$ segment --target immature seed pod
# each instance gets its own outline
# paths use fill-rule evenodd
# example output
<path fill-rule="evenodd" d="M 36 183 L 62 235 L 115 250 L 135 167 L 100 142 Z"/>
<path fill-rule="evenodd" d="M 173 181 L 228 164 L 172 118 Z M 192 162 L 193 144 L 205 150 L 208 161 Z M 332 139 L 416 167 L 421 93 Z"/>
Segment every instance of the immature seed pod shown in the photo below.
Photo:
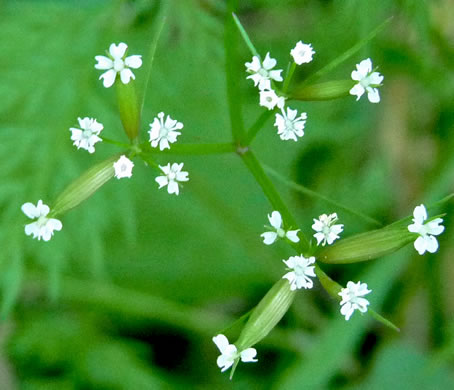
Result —
<path fill-rule="evenodd" d="M 371 231 L 355 235 L 351 237 L 340 240 L 333 245 L 323 249 L 316 255 L 318 261 L 326 263 L 339 264 L 353 263 L 370 260 L 390 254 L 398 250 L 409 243 L 415 240 L 415 234 L 408 231 L 407 227 L 384 227 L 386 228 Z"/>
<path fill-rule="evenodd" d="M 66 187 L 63 191 L 57 198 L 51 210 L 50 215 L 52 217 L 62 214 L 77 206 L 89 197 L 114 176 L 114 170 L 113 163 L 117 160 L 119 156 L 115 155 L 104 161 L 91 167 L 78 178 Z"/>
<path fill-rule="evenodd" d="M 140 109 L 134 82 L 132 79 L 129 83 L 125 84 L 121 82 L 116 83 L 117 98 L 120 117 L 126 134 L 131 141 L 137 139 L 140 125 Z"/>
<path fill-rule="evenodd" d="M 331 100 L 346 96 L 348 96 L 350 90 L 354 84 L 351 80 L 342 80 L 340 81 L 331 81 L 312 85 L 296 87 L 290 94 L 289 98 L 292 99 L 306 101 L 316 101 Z"/>
<path fill-rule="evenodd" d="M 254 345 L 263 339 L 272 330 L 285 314 L 293 301 L 296 291 L 290 290 L 290 284 L 287 279 L 282 279 L 273 285 L 273 286 L 254 309 L 242 331 L 239 338 L 235 344 L 239 351 L 244 350 Z"/>

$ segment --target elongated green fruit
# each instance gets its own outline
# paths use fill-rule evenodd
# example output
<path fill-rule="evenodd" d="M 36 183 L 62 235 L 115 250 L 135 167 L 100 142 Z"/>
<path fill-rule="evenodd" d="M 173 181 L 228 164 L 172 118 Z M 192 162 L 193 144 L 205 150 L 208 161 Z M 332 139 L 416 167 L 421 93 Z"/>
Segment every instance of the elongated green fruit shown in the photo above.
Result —
<path fill-rule="evenodd" d="M 74 208 L 87 199 L 114 176 L 114 172 L 113 164 L 119 157 L 119 155 L 115 155 L 104 161 L 91 167 L 78 178 L 66 187 L 63 191 L 57 198 L 51 210 L 50 216 L 54 217 L 65 213 L 71 209 Z"/>

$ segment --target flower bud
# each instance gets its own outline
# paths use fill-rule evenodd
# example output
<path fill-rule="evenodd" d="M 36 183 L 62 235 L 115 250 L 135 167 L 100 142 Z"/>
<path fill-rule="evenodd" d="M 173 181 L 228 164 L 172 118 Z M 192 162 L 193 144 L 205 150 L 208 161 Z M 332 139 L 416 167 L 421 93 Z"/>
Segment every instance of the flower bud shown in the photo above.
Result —
<path fill-rule="evenodd" d="M 254 309 L 242 331 L 238 340 L 235 344 L 240 351 L 250 347 L 262 340 L 272 330 L 285 314 L 293 301 L 296 291 L 290 290 L 290 283 L 285 279 L 281 279 L 273 286 Z"/>
<path fill-rule="evenodd" d="M 118 105 L 121 120 L 125 131 L 128 137 L 131 141 L 135 140 L 138 136 L 140 124 L 140 109 L 135 88 L 135 84 L 132 79 L 129 83 L 125 84 L 117 81 L 116 86 Z"/>
<path fill-rule="evenodd" d="M 303 85 L 299 87 L 297 86 L 290 94 L 290 99 L 300 100 L 305 101 L 314 101 L 331 100 L 346 96 L 348 96 L 350 90 L 354 85 L 351 80 L 343 80 L 341 81 L 331 81 L 323 83 L 312 85 L 307 86 Z"/>
<path fill-rule="evenodd" d="M 50 216 L 54 217 L 64 213 L 77 206 L 92 195 L 94 193 L 103 185 L 114 176 L 114 169 L 113 164 L 118 158 L 118 154 L 92 167 L 85 172 L 77 179 L 67 186 L 63 192 L 58 196 L 51 210 Z"/>
<path fill-rule="evenodd" d="M 394 227 L 392 228 L 385 228 L 364 233 L 359 234 L 339 241 L 335 244 L 322 250 L 317 255 L 317 260 L 326 263 L 341 264 L 352 263 L 370 260 L 390 254 L 398 250 L 415 239 L 415 235 L 409 232 L 406 227 Z"/>

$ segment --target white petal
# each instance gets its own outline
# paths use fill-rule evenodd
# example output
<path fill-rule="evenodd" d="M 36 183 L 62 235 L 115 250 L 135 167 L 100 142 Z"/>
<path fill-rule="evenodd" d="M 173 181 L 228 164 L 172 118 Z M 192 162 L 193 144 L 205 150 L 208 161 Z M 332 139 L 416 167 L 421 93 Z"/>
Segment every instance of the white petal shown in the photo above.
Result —
<path fill-rule="evenodd" d="M 443 219 L 439 218 L 436 219 L 427 223 L 426 225 L 428 226 L 429 230 L 429 234 L 433 235 L 437 235 L 441 234 L 444 230 L 444 226 L 442 225 L 438 225 L 441 224 L 443 221 Z"/>
<path fill-rule="evenodd" d="M 422 224 L 427 218 L 427 212 L 425 207 L 422 203 L 420 206 L 416 206 L 413 213 L 414 218 L 414 222 Z"/>
<path fill-rule="evenodd" d="M 120 59 L 124 56 L 128 46 L 124 43 L 119 43 L 118 46 L 113 43 L 110 46 L 109 51 L 110 55 L 115 59 Z"/>
<path fill-rule="evenodd" d="M 221 353 L 224 353 L 229 344 L 228 340 L 226 336 L 222 334 L 220 334 L 212 338 L 213 341 L 218 348 Z"/>
<path fill-rule="evenodd" d="M 174 194 L 179 195 L 179 188 L 178 183 L 174 181 L 170 181 L 168 185 L 168 192 L 169 194 L 176 193 Z"/>
<path fill-rule="evenodd" d="M 282 223 L 282 219 L 281 214 L 277 211 L 273 211 L 271 215 L 272 216 L 268 215 L 269 223 L 270 221 L 271 226 L 277 229 L 281 228 Z"/>
<path fill-rule="evenodd" d="M 243 350 L 240 354 L 242 363 L 243 362 L 257 362 L 257 359 L 254 359 L 257 354 L 257 352 L 255 348 L 249 348 L 245 350 Z"/>
<path fill-rule="evenodd" d="M 136 69 L 141 67 L 142 63 L 141 55 L 134 55 L 127 57 L 125 60 L 125 65 L 131 68 Z"/>
<path fill-rule="evenodd" d="M 262 234 L 261 235 L 262 238 L 263 236 L 264 244 L 269 245 L 273 244 L 276 241 L 277 237 L 277 233 L 275 232 L 266 232 Z"/>
<path fill-rule="evenodd" d="M 300 241 L 299 237 L 297 235 L 299 231 L 299 229 L 297 230 L 289 231 L 286 233 L 286 237 L 291 241 L 295 243 Z"/>
<path fill-rule="evenodd" d="M 422 255 L 425 253 L 426 249 L 426 242 L 423 237 L 420 236 L 415 240 L 414 245 L 415 249 L 417 250 L 420 255 Z"/>
<path fill-rule="evenodd" d="M 269 70 L 273 68 L 276 64 L 278 62 L 274 59 L 270 57 L 270 53 L 268 52 L 266 55 L 264 60 L 262 64 L 264 69 Z"/>
<path fill-rule="evenodd" d="M 101 75 L 99 79 L 103 79 L 103 84 L 105 88 L 109 88 L 110 87 L 114 84 L 116 76 L 116 74 L 115 70 L 111 69 Z"/>
<path fill-rule="evenodd" d="M 357 65 L 358 71 L 365 75 L 369 74 L 372 70 L 372 63 L 370 58 L 361 61 L 359 65 Z"/>
<path fill-rule="evenodd" d="M 439 245 L 437 240 L 434 236 L 428 235 L 426 236 L 425 237 L 426 247 L 427 251 L 431 253 L 435 253 L 438 249 Z"/>
<path fill-rule="evenodd" d="M 353 88 L 350 89 L 349 93 L 352 95 L 356 95 L 357 97 L 356 101 L 357 100 L 359 100 L 359 98 L 363 95 L 365 91 L 364 87 L 360 84 L 356 84 Z"/>
<path fill-rule="evenodd" d="M 124 68 L 120 73 L 120 77 L 123 84 L 128 84 L 131 78 L 134 79 L 135 79 L 135 77 L 133 73 L 130 69 L 126 68 Z"/>
<path fill-rule="evenodd" d="M 21 206 L 21 209 L 22 211 L 27 217 L 32 219 L 37 218 L 40 216 L 38 209 L 32 203 L 28 202 Z"/>
<path fill-rule="evenodd" d="M 368 92 L 368 100 L 372 103 L 379 103 L 380 101 L 380 97 L 379 92 L 377 88 L 373 88 L 369 87 L 367 88 Z"/>
<path fill-rule="evenodd" d="M 381 75 L 381 74 L 377 72 L 373 72 L 369 77 L 369 80 L 370 84 L 375 85 L 380 85 L 385 77 Z"/>
<path fill-rule="evenodd" d="M 34 238 L 39 234 L 39 230 L 38 226 L 36 222 L 32 222 L 34 223 L 27 224 L 25 227 L 25 234 L 28 236 L 33 234 L 33 238 Z"/>
<path fill-rule="evenodd" d="M 167 176 L 159 176 L 155 178 L 155 180 L 159 185 L 159 189 L 167 185 L 168 185 L 168 180 Z"/>
<path fill-rule="evenodd" d="M 109 58 L 105 56 L 96 56 L 95 58 L 98 62 L 95 66 L 96 69 L 105 70 L 107 70 L 113 68 L 113 61 Z"/>

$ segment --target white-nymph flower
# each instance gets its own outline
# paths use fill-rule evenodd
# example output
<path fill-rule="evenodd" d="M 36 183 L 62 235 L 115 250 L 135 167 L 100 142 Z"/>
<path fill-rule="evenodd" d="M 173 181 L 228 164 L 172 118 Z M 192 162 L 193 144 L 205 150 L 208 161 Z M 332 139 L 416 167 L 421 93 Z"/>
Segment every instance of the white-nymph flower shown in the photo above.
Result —
<path fill-rule="evenodd" d="M 275 242 L 278 238 L 282 238 L 286 237 L 288 239 L 293 242 L 299 242 L 299 239 L 297 235 L 300 229 L 287 231 L 283 229 L 282 224 L 282 219 L 281 214 L 277 211 L 273 211 L 268 217 L 270 223 L 272 228 L 274 228 L 274 231 L 269 231 L 261 234 L 265 244 L 270 245 Z"/>
<path fill-rule="evenodd" d="M 367 311 L 367 306 L 369 305 L 369 301 L 363 297 L 372 291 L 367 289 L 367 284 L 359 282 L 355 283 L 351 281 L 349 281 L 346 288 L 344 288 L 338 293 L 342 298 L 340 303 L 341 307 L 340 311 L 342 315 L 344 315 L 346 320 L 348 321 L 353 313 L 356 309 L 363 313 Z"/>
<path fill-rule="evenodd" d="M 218 348 L 221 354 L 217 359 L 217 364 L 220 369 L 221 367 L 221 372 L 223 372 L 230 368 L 234 363 L 236 359 L 241 359 L 242 362 L 257 362 L 257 359 L 254 359 L 257 353 L 255 348 L 248 348 L 240 352 L 239 352 L 234 344 L 229 344 L 227 337 L 222 334 L 219 334 L 212 339 Z"/>
<path fill-rule="evenodd" d="M 135 76 L 131 70 L 131 69 L 137 69 L 141 67 L 142 63 L 141 55 L 133 55 L 125 58 L 126 51 L 128 46 L 124 43 L 120 43 L 117 45 L 112 43 L 109 48 L 108 57 L 99 55 L 94 57 L 98 62 L 95 66 L 96 69 L 105 70 L 107 71 L 101 75 L 99 79 L 103 79 L 103 83 L 104 87 L 109 88 L 114 84 L 117 75 L 119 72 L 121 81 L 124 84 L 128 84 L 131 78 L 135 80 Z"/>
<path fill-rule="evenodd" d="M 43 204 L 42 200 L 39 200 L 36 206 L 31 203 L 26 203 L 22 205 L 21 210 L 28 218 L 33 219 L 37 219 L 36 221 L 26 225 L 25 228 L 25 235 L 33 235 L 33 238 L 43 239 L 45 241 L 49 241 L 53 235 L 54 230 L 60 231 L 62 228 L 62 224 L 60 220 L 52 218 L 46 218 L 50 211 L 49 207 L 47 205 Z"/>
<path fill-rule="evenodd" d="M 371 103 L 378 103 L 380 99 L 378 88 L 381 84 L 384 78 L 379 72 L 372 72 L 372 62 L 369 58 L 362 61 L 356 65 L 357 70 L 352 71 L 351 77 L 354 81 L 358 81 L 350 91 L 350 95 L 356 95 L 358 100 L 367 90 L 368 98 Z"/>
<path fill-rule="evenodd" d="M 293 57 L 294 61 L 297 65 L 300 65 L 304 63 L 308 63 L 312 61 L 315 52 L 312 47 L 311 44 L 305 44 L 301 41 L 299 41 L 296 45 L 290 52 L 291 56 Z"/>
<path fill-rule="evenodd" d="M 276 113 L 274 126 L 276 126 L 278 130 L 278 134 L 282 140 L 287 140 L 292 139 L 297 142 L 298 137 L 302 137 L 304 134 L 304 128 L 306 121 L 307 117 L 307 113 L 303 113 L 297 118 L 297 111 L 287 107 L 287 114 L 284 109 L 280 109 L 282 114 Z"/>
<path fill-rule="evenodd" d="M 159 190 L 166 185 L 169 194 L 175 193 L 177 196 L 179 193 L 179 182 L 185 182 L 189 180 L 188 176 L 188 172 L 182 171 L 181 170 L 184 164 L 173 163 L 172 166 L 170 163 L 165 166 L 159 166 L 165 175 L 156 177 L 156 181 L 159 185 Z"/>
<path fill-rule="evenodd" d="M 70 128 L 71 133 L 71 138 L 74 142 L 73 143 L 78 149 L 81 148 L 86 150 L 90 153 L 94 153 L 95 150 L 94 145 L 98 142 L 103 140 L 98 136 L 103 129 L 103 125 L 93 118 L 84 117 L 86 118 L 78 118 L 80 128 Z"/>
<path fill-rule="evenodd" d="M 183 129 L 183 124 L 173 119 L 168 115 L 164 122 L 164 115 L 166 115 L 162 112 L 158 114 L 158 115 L 150 125 L 149 133 L 151 145 L 153 147 L 157 147 L 159 143 L 160 150 L 163 150 L 167 148 L 170 148 L 169 143 L 173 143 L 177 141 L 177 136 L 181 134 L 181 132 L 175 130 Z"/>
<path fill-rule="evenodd" d="M 115 176 L 117 179 L 126 178 L 124 177 L 130 178 L 132 175 L 132 170 L 134 166 L 134 164 L 130 159 L 123 155 L 113 164 L 113 165 L 115 172 Z"/>
<path fill-rule="evenodd" d="M 336 213 L 328 215 L 324 214 L 320 216 L 318 220 L 313 218 L 314 222 L 311 228 L 317 232 L 313 235 L 317 240 L 317 245 L 320 245 L 325 246 L 327 242 L 330 246 L 335 240 L 339 238 L 339 234 L 343 231 L 343 224 L 334 224 L 337 222 L 338 218 Z"/>
<path fill-rule="evenodd" d="M 276 59 L 270 58 L 269 53 L 267 53 L 263 62 L 263 64 L 257 56 L 253 56 L 252 61 L 253 62 L 245 63 L 247 70 L 251 75 L 247 76 L 247 79 L 252 79 L 254 82 L 254 86 L 258 86 L 259 90 L 271 89 L 271 80 L 279 81 L 283 81 L 281 74 L 282 70 L 272 70 L 276 65 Z"/>
<path fill-rule="evenodd" d="M 264 90 L 260 91 L 260 105 L 265 107 L 269 109 L 270 110 L 274 109 L 276 106 L 281 109 L 284 107 L 285 102 L 285 98 L 277 95 L 274 90 Z"/>
<path fill-rule="evenodd" d="M 287 270 L 291 271 L 287 273 L 282 277 L 289 281 L 291 287 L 290 288 L 292 291 L 298 289 L 304 288 L 305 289 L 311 289 L 313 286 L 313 282 L 310 277 L 316 277 L 314 270 L 315 266 L 310 265 L 315 263 L 315 257 L 306 258 L 302 255 L 300 256 L 292 256 L 288 259 L 282 261 L 288 266 Z"/>
<path fill-rule="evenodd" d="M 434 236 L 441 234 L 444 230 L 444 226 L 440 225 L 444 220 L 440 218 L 437 218 L 424 224 L 428 217 L 425 206 L 422 204 L 414 209 L 413 216 L 413 223 L 407 227 L 410 232 L 419 234 L 419 237 L 414 241 L 414 246 L 420 255 L 424 254 L 426 250 L 431 253 L 435 253 L 438 249 L 438 241 Z"/>

